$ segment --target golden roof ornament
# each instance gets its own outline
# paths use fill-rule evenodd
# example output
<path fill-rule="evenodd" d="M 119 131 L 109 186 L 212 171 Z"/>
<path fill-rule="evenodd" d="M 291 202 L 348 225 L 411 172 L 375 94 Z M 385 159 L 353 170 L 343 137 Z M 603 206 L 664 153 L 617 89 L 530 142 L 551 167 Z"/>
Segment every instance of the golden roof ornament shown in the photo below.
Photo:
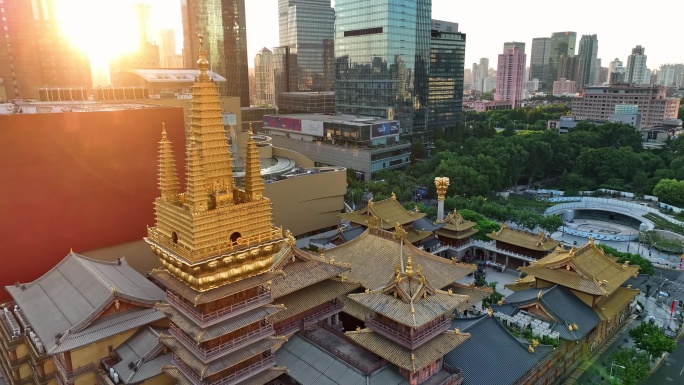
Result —
<path fill-rule="evenodd" d="M 451 288 L 448 289 L 448 294 L 451 295 L 453 294 L 453 292 Z"/>
<path fill-rule="evenodd" d="M 568 329 L 569 331 L 573 331 L 573 327 L 571 323 L 569 326 L 568 324 Z"/>
<path fill-rule="evenodd" d="M 287 243 L 292 247 L 294 247 L 296 243 L 296 239 L 295 238 L 290 231 L 291 230 L 286 230 L 285 234 L 287 239 Z"/>
<path fill-rule="evenodd" d="M 334 264 L 335 261 L 333 256 L 332 258 L 331 256 L 330 260 L 330 264 Z"/>
<path fill-rule="evenodd" d="M 487 311 L 488 316 L 491 317 L 493 316 L 493 310 L 491 306 L 490 306 Z"/>
<path fill-rule="evenodd" d="M 369 294 L 370 293 L 370 289 L 368 288 L 366 288 L 365 293 L 365 294 Z"/>
<path fill-rule="evenodd" d="M 321 253 L 320 256 L 320 257 L 323 261 L 325 258 L 324 253 Z"/>
<path fill-rule="evenodd" d="M 411 314 L 415 314 L 415 309 L 412 305 L 411 308 Z"/>
<path fill-rule="evenodd" d="M 368 218 L 366 222 L 367 225 L 370 230 L 377 230 L 379 226 L 377 218 L 376 218 L 372 216 Z"/>
<path fill-rule="evenodd" d="M 590 236 L 589 239 L 588 243 L 590 244 L 588 245 L 594 245 L 594 240 L 593 236 Z"/>
<path fill-rule="evenodd" d="M 569 271 L 571 270 L 571 268 L 570 264 L 567 264 L 566 266 L 566 270 Z"/>
<path fill-rule="evenodd" d="M 209 68 L 209 63 L 207 59 L 207 53 L 204 48 L 203 44 L 204 38 L 204 34 L 199 34 L 198 37 L 199 41 L 198 54 L 199 59 L 197 60 L 197 64 L 199 72 L 196 79 L 197 82 L 206 82 L 210 81 L 209 72 L 208 74 Z"/>
<path fill-rule="evenodd" d="M 412 277 L 413 273 L 412 255 L 409 251 L 408 254 L 405 271 L 406 276 L 410 278 Z"/>
<path fill-rule="evenodd" d="M 539 341 L 535 339 L 532 339 L 532 345 L 535 349 L 539 344 Z"/>
<path fill-rule="evenodd" d="M 457 326 L 454 330 L 455 334 L 459 334 L 460 332 L 459 328 Z"/>
<path fill-rule="evenodd" d="M 358 333 L 361 329 L 361 327 L 359 326 L 358 327 L 357 325 L 356 330 Z"/>
<path fill-rule="evenodd" d="M 447 177 L 435 177 L 434 182 L 437 190 L 438 198 L 439 201 L 444 201 L 450 182 L 449 178 Z"/>
<path fill-rule="evenodd" d="M 397 198 L 394 192 L 391 192 L 391 199 L 395 201 L 397 200 Z"/>
<path fill-rule="evenodd" d="M 530 353 L 534 353 L 534 349 L 531 344 L 530 346 L 529 344 L 528 348 L 528 352 Z"/>
<path fill-rule="evenodd" d="M 575 323 L 572 324 L 574 330 L 578 330 L 578 325 Z"/>
<path fill-rule="evenodd" d="M 537 297 L 537 299 L 541 299 L 542 298 L 542 294 L 543 294 L 542 290 L 539 290 Z"/>
<path fill-rule="evenodd" d="M 400 240 L 405 239 L 406 239 L 407 235 L 407 231 L 403 229 L 403 227 L 397 222 L 396 222 L 394 227 L 395 229 L 395 238 Z"/>
<path fill-rule="evenodd" d="M 371 198 L 373 197 L 369 198 L 368 203 L 369 204 L 367 204 L 369 208 L 372 208 L 373 206 L 373 198 Z"/>

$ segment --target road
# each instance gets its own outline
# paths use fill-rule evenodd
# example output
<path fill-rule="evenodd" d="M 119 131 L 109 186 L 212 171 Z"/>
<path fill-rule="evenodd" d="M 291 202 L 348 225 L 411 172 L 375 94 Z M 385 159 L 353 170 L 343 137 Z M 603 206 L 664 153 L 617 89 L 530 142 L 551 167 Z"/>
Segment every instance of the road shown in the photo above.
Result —
<path fill-rule="evenodd" d="M 680 384 L 684 383 L 684 343 L 679 343 L 675 351 L 669 354 L 665 360 L 661 365 L 656 372 L 654 372 L 651 376 L 640 383 L 642 385 Z"/>

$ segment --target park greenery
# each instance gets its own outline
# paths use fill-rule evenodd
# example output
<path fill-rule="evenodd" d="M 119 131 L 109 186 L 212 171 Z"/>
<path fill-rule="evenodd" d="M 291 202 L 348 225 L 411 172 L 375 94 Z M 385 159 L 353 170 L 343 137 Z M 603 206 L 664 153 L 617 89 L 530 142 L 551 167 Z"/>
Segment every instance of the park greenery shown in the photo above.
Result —
<path fill-rule="evenodd" d="M 498 198 L 495 193 L 520 185 L 539 186 L 566 191 L 566 195 L 579 195 L 580 191 L 594 190 L 602 188 L 633 192 L 639 197 L 655 194 L 662 201 L 673 205 L 684 204 L 684 135 L 668 142 L 660 149 L 644 149 L 642 135 L 631 126 L 618 123 L 595 124 L 583 121 L 567 134 L 545 129 L 547 120 L 569 114 L 569 108 L 562 103 L 510 110 L 492 110 L 482 113 L 464 111 L 464 124 L 435 135 L 434 148 L 428 158 L 422 145 L 415 149 L 413 164 L 404 170 L 383 170 L 375 174 L 371 182 L 356 181 L 350 169 L 349 188 L 346 198 L 357 207 L 363 206 L 371 195 L 376 200 L 389 198 L 393 192 L 410 210 L 417 206 L 413 203 L 420 190 L 425 191 L 428 198 L 436 198 L 435 176 L 447 177 L 451 180 L 445 203 L 445 210 L 464 209 L 471 210 L 489 220 L 510 221 L 529 230 L 540 228 L 550 233 L 561 227 L 563 222 L 553 216 L 546 218 L 540 215 L 549 203 L 511 197 L 509 201 Z M 418 209 L 433 219 L 437 210 L 431 204 L 417 203 Z M 474 217 L 482 234 L 491 229 L 491 224 L 478 217 Z M 684 228 L 669 229 L 684 234 Z"/>
<path fill-rule="evenodd" d="M 614 248 L 603 244 L 596 244 L 596 248 L 597 247 L 603 250 L 605 254 L 613 256 L 618 258 L 617 262 L 622 264 L 629 261 L 629 264 L 639 266 L 639 274 L 645 274 L 651 276 L 655 274 L 655 270 L 651 262 L 647 259 L 638 254 L 625 252 L 621 252 Z"/>

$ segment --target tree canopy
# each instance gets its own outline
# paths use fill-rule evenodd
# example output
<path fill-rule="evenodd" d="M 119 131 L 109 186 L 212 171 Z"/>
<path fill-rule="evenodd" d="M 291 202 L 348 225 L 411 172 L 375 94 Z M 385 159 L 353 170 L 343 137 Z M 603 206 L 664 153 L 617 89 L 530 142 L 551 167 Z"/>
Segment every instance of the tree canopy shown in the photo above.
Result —
<path fill-rule="evenodd" d="M 634 329 L 630 330 L 629 335 L 634 339 L 636 347 L 646 352 L 654 357 L 659 357 L 666 352 L 671 353 L 676 347 L 676 342 L 672 339 L 666 337 L 662 329 L 653 323 L 649 322 L 642 322 Z"/>

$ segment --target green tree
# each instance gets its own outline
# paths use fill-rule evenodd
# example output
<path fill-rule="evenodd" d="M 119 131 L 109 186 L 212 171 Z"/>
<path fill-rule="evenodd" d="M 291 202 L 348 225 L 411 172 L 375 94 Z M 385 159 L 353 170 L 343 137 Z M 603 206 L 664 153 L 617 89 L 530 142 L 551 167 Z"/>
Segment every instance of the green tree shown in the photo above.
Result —
<path fill-rule="evenodd" d="M 661 179 L 655 186 L 653 190 L 653 194 L 658 197 L 660 201 L 674 205 L 684 203 L 684 181 L 678 181 L 674 179 Z"/>
<path fill-rule="evenodd" d="M 497 282 L 486 282 L 485 280 L 485 285 L 489 287 L 493 290 L 492 294 L 482 300 L 482 309 L 485 309 L 492 305 L 497 304 L 504 296 L 496 290 Z"/>
<path fill-rule="evenodd" d="M 606 361 L 612 365 L 610 370 L 615 378 L 620 380 L 620 383 L 626 385 L 635 385 L 641 380 L 650 375 L 650 367 L 648 354 L 635 348 L 620 348 L 613 352 Z"/>
<path fill-rule="evenodd" d="M 545 231 L 551 234 L 559 230 L 563 224 L 563 220 L 559 216 L 555 215 L 550 215 L 542 217 L 539 226 Z"/>
<path fill-rule="evenodd" d="M 672 339 L 666 337 L 661 328 L 650 322 L 642 322 L 635 329 L 630 330 L 629 335 L 634 339 L 636 347 L 646 352 L 654 357 L 659 357 L 666 352 L 671 353 L 676 347 L 676 342 Z"/>

